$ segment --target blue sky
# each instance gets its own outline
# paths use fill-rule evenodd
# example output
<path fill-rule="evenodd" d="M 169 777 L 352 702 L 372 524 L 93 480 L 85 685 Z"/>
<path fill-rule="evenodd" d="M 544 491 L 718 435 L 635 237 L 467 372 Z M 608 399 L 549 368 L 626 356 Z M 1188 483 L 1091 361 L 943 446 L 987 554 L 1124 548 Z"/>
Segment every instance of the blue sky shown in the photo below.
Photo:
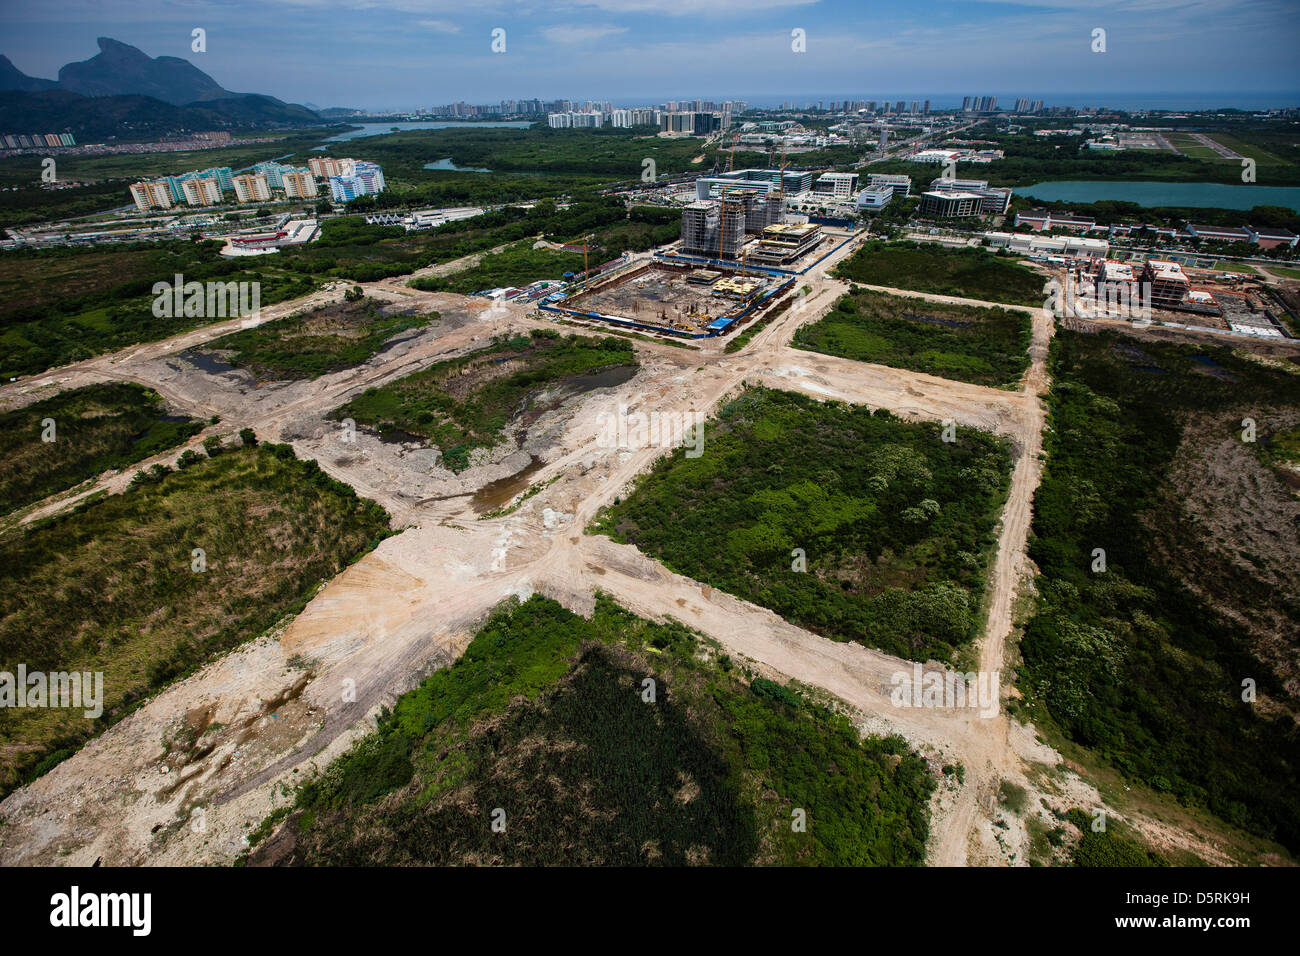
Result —
<path fill-rule="evenodd" d="M 453 101 L 486 102 L 523 96 L 609 99 L 621 104 L 681 98 L 901 98 L 970 94 L 1028 95 L 1054 101 L 1053 93 L 1095 94 L 1096 102 L 1132 100 L 1134 92 L 1207 92 L 1214 105 L 1230 105 L 1242 91 L 1281 93 L 1268 99 L 1300 106 L 1300 4 L 1293 0 L 866 0 L 556 0 L 541 2 L 474 0 L 0 0 L 0 50 L 28 74 L 53 78 L 62 64 L 96 54 L 95 38 L 104 34 L 139 47 L 150 55 L 184 56 L 234 91 L 270 93 L 288 101 L 373 108 L 410 108 Z M 207 30 L 207 53 L 191 53 L 191 29 Z M 491 31 L 506 30 L 506 53 L 491 52 Z M 1106 29 L 1106 53 L 1091 52 L 1093 29 Z M 791 51 L 791 31 L 806 33 L 806 53 Z"/>

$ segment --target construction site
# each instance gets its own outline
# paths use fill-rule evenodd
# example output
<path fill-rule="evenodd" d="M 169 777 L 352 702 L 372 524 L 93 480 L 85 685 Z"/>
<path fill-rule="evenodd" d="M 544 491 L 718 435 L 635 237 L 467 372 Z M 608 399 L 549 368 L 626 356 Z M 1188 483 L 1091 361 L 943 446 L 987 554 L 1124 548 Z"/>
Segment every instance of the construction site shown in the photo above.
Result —
<path fill-rule="evenodd" d="M 795 277 L 769 270 L 754 271 L 717 263 L 704 267 L 685 262 L 674 262 L 666 256 L 604 275 L 565 299 L 543 304 L 543 310 L 578 320 L 597 320 L 601 322 L 680 337 L 703 338 L 724 334 L 778 301 L 793 288 Z"/>

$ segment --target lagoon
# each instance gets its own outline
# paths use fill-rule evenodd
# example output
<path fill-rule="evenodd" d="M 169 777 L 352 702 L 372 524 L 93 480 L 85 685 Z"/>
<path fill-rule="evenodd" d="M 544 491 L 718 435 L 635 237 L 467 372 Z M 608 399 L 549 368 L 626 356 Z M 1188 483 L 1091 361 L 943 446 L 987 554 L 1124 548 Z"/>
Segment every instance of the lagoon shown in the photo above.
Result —
<path fill-rule="evenodd" d="M 1133 202 L 1145 207 L 1188 207 L 1245 210 L 1261 205 L 1284 206 L 1300 213 L 1300 187 L 1275 187 L 1250 184 L 1175 183 L 1135 181 L 1059 181 L 1014 188 L 1014 194 L 1046 201 L 1088 203 L 1106 200 Z"/>

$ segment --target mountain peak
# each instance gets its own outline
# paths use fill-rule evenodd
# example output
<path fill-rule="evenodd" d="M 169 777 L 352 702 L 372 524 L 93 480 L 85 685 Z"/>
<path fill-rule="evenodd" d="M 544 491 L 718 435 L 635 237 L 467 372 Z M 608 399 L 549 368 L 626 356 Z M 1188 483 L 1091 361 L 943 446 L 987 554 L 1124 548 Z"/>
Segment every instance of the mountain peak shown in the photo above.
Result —
<path fill-rule="evenodd" d="M 88 96 L 143 94 L 177 105 L 208 99 L 223 98 L 234 95 L 224 89 L 212 78 L 185 59 L 174 57 L 150 57 L 137 47 L 108 37 L 98 37 L 97 42 L 100 52 L 87 60 L 67 64 L 59 72 L 59 87 Z"/>

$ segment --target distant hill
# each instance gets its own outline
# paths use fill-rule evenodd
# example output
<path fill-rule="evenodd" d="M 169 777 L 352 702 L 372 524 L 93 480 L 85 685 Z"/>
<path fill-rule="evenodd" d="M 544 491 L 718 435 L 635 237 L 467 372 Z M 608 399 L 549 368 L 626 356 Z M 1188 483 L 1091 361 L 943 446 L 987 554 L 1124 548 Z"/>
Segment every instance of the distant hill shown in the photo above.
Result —
<path fill-rule="evenodd" d="M 224 99 L 236 95 L 221 87 L 215 80 L 183 58 L 164 56 L 152 58 L 137 48 L 113 39 L 101 37 L 97 41 L 101 52 L 85 61 L 69 63 L 59 70 L 59 88 L 72 92 L 95 97 L 128 94 L 142 94 L 176 105 L 181 105 L 207 99 Z"/>
<path fill-rule="evenodd" d="M 57 87 L 56 81 L 32 77 L 26 75 L 16 68 L 7 56 L 0 55 L 0 90 L 14 90 L 32 92 L 50 89 Z"/>
<path fill-rule="evenodd" d="M 138 48 L 103 36 L 97 40 L 101 52 L 85 61 L 70 63 L 60 69 L 58 82 L 24 75 L 8 58 L 0 54 L 0 132 L 71 132 L 79 138 L 132 138 L 172 132 L 316 124 L 321 117 L 307 108 L 264 95 L 230 92 L 187 60 L 171 56 L 150 57 Z"/>
<path fill-rule="evenodd" d="M 315 125 L 323 122 L 314 113 L 302 107 L 283 103 L 270 97 L 247 94 L 177 106 L 143 95 L 88 97 L 62 90 L 55 89 L 36 92 L 0 92 L 0 132 L 72 132 L 80 142 L 110 139 L 137 139 L 189 131 L 233 130 Z"/>

